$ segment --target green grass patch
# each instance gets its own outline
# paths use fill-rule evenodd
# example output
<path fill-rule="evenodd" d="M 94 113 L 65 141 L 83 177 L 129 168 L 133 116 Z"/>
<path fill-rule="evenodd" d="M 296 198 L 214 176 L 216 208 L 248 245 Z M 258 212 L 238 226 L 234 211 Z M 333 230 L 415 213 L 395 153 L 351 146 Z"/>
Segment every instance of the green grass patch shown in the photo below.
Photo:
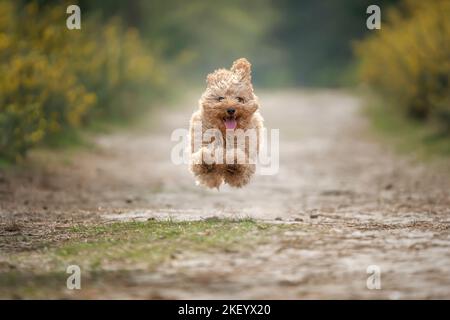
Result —
<path fill-rule="evenodd" d="M 45 139 L 41 146 L 45 148 L 56 149 L 79 148 L 92 147 L 92 142 L 91 144 L 82 133 L 81 129 L 66 129 L 58 134 L 51 135 Z"/>
<path fill-rule="evenodd" d="M 228 219 L 208 219 L 200 221 L 186 221 L 182 222 L 168 221 L 125 222 L 91 226 L 72 226 L 67 233 L 69 240 L 57 246 L 49 244 L 42 246 L 38 250 L 9 254 L 4 262 L 10 268 L 6 270 L 0 269 L 0 297 L 38 297 L 59 296 L 65 291 L 66 267 L 73 264 L 80 266 L 83 277 L 91 285 L 108 283 L 119 277 L 127 278 L 129 274 L 139 272 L 150 272 L 163 263 L 171 259 L 183 259 L 183 254 L 226 252 L 230 250 L 251 250 L 253 246 L 263 243 L 279 230 L 290 226 L 266 224 L 247 219 L 232 220 Z"/>
<path fill-rule="evenodd" d="M 439 157 L 444 157 L 446 158 L 450 156 L 450 136 L 432 124 L 419 121 L 406 116 L 402 113 L 394 106 L 377 98 L 372 98 L 372 102 L 365 108 L 365 112 L 368 117 L 377 136 L 386 142 L 394 146 L 395 149 L 403 153 L 412 153 L 423 159 L 429 159 Z"/>
<path fill-rule="evenodd" d="M 11 167 L 13 163 L 12 162 L 12 161 L 6 158 L 0 157 L 0 169 L 7 169 Z"/>

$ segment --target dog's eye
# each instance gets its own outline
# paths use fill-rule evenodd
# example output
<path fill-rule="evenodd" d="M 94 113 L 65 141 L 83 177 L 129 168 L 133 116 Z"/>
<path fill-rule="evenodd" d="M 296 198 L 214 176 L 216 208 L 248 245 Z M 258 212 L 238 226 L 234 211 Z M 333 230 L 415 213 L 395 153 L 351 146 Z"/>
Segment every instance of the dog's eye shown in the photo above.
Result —
<path fill-rule="evenodd" d="M 239 103 L 244 103 L 244 99 L 242 97 L 238 97 L 236 98 Z"/>
<path fill-rule="evenodd" d="M 222 101 L 226 98 L 220 96 L 220 97 L 217 98 L 217 101 L 221 102 Z"/>

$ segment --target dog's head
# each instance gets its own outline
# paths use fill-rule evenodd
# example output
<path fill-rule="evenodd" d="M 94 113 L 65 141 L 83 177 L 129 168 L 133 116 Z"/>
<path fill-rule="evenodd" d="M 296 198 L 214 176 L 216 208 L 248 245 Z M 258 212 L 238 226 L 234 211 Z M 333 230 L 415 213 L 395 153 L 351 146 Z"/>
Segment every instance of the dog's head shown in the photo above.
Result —
<path fill-rule="evenodd" d="M 207 88 L 200 100 L 200 105 L 203 110 L 203 116 L 207 118 L 211 125 L 222 130 L 241 128 L 246 128 L 252 115 L 259 108 L 257 98 L 254 94 L 251 82 L 251 65 L 244 57 L 235 61 L 230 70 L 224 69 L 217 70 L 207 76 Z"/>

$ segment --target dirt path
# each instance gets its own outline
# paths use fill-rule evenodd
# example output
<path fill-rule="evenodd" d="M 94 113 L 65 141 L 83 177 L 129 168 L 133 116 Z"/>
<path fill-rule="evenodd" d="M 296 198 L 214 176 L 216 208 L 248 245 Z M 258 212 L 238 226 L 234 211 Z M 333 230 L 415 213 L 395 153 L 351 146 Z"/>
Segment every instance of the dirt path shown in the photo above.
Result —
<path fill-rule="evenodd" d="M 396 155 L 367 136 L 367 125 L 360 113 L 360 101 L 352 95 L 335 91 L 285 91 L 260 94 L 262 112 L 267 128 L 280 128 L 280 170 L 276 176 L 256 176 L 249 186 L 241 190 L 224 187 L 219 191 L 198 188 L 185 165 L 175 166 L 170 161 L 171 142 L 170 135 L 175 128 L 187 128 L 189 116 L 196 104 L 196 97 L 186 101 L 187 108 L 165 109 L 153 119 L 147 129 L 98 137 L 95 151 L 83 151 L 61 165 L 61 158 L 56 164 L 45 155 L 34 155 L 35 169 L 0 174 L 1 225 L 0 234 L 0 248 L 4 254 L 33 249 L 42 237 L 55 242 L 65 239 L 64 228 L 74 224 L 118 220 L 145 220 L 149 218 L 199 219 L 213 216 L 226 217 L 248 217 L 278 223 L 298 223 L 298 231 L 285 233 L 251 251 L 193 255 L 187 252 L 159 267 L 157 273 L 136 273 L 135 285 L 104 293 L 102 297 L 229 298 L 450 298 L 450 178 L 448 165 L 421 164 L 413 159 Z M 371 264 L 381 268 L 381 290 L 366 289 L 367 268 Z M 18 233 L 27 235 L 19 241 L 11 236 Z"/>

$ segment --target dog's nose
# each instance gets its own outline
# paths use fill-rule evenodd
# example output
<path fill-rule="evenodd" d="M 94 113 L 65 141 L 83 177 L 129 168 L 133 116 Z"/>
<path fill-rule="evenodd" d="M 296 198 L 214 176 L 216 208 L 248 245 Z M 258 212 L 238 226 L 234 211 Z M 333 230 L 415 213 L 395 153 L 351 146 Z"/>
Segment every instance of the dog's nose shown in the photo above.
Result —
<path fill-rule="evenodd" d="M 233 115 L 235 113 L 235 109 L 233 108 L 229 108 L 228 107 L 227 112 L 229 115 Z"/>

